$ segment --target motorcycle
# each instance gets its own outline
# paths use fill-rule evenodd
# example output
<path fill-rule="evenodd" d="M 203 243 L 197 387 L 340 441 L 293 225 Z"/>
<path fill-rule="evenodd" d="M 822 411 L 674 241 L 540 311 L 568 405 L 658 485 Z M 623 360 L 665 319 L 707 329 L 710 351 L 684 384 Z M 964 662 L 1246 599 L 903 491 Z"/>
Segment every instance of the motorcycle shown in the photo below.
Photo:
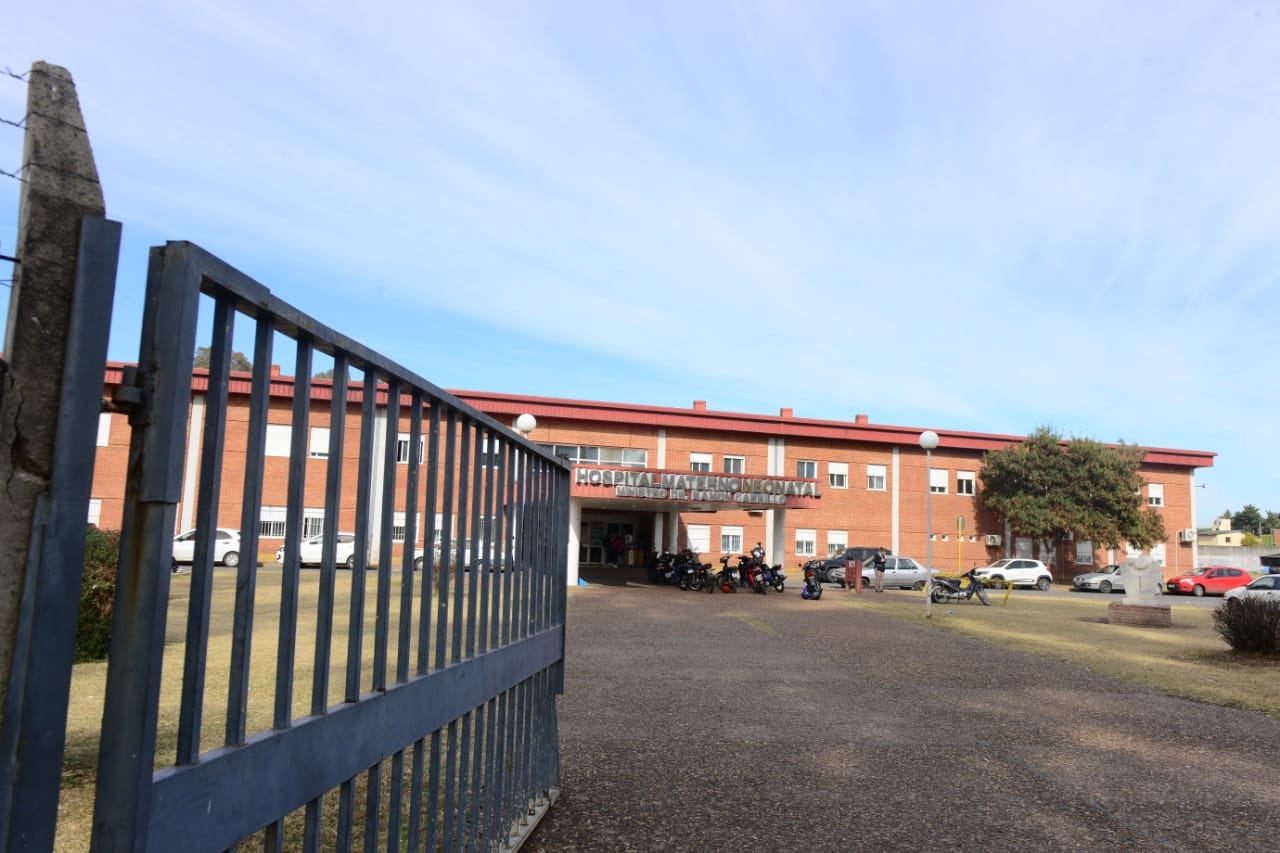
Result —
<path fill-rule="evenodd" d="M 968 581 L 962 585 L 960 581 L 948 578 L 934 577 L 931 582 L 930 599 L 935 603 L 942 603 L 948 601 L 957 601 L 970 599 L 976 595 L 980 599 L 984 606 L 990 606 L 990 601 L 981 581 L 975 576 L 978 569 L 974 568 L 961 574 L 961 579 Z"/>
<path fill-rule="evenodd" d="M 722 565 L 722 570 L 715 577 L 715 582 L 719 587 L 721 592 L 730 593 L 736 593 L 739 585 L 739 570 L 735 567 L 730 567 L 728 564 L 730 558 L 729 554 L 721 557 L 719 561 Z"/>
<path fill-rule="evenodd" d="M 770 566 L 762 563 L 764 572 L 764 582 L 772 586 L 779 593 L 783 592 L 785 588 L 785 575 L 781 565 Z"/>
<path fill-rule="evenodd" d="M 803 600 L 819 600 L 822 594 L 822 588 L 819 571 L 817 565 L 821 561 L 809 561 L 802 567 L 804 583 L 801 593 Z"/>

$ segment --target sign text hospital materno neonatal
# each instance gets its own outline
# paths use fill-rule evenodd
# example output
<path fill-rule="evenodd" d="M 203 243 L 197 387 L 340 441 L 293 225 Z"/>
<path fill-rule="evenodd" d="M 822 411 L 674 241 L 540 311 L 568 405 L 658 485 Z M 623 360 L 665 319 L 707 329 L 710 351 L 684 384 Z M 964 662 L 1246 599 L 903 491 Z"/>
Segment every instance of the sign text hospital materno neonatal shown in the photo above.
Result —
<path fill-rule="evenodd" d="M 814 498 L 822 496 L 815 481 L 691 474 L 660 473 L 622 469 L 599 469 L 575 468 L 576 484 L 615 487 L 615 497 L 681 501 L 728 502 L 749 505 L 785 505 L 789 496 Z"/>

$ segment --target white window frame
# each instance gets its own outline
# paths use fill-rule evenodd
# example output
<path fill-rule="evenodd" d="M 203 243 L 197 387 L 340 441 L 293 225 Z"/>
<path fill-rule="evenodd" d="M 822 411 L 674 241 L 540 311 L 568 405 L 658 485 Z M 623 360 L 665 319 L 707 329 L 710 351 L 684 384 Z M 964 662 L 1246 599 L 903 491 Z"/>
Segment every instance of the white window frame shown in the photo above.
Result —
<path fill-rule="evenodd" d="M 323 532 L 325 513 L 323 508 L 304 508 L 303 514 L 302 537 L 304 539 L 319 535 Z"/>
<path fill-rule="evenodd" d="M 866 469 L 867 491 L 885 491 L 887 480 L 887 466 L 882 464 L 867 464 Z"/>
<path fill-rule="evenodd" d="M 1166 567 L 1166 544 L 1162 542 L 1153 545 L 1150 549 L 1150 557 L 1158 562 L 1161 568 Z"/>
<path fill-rule="evenodd" d="M 396 511 L 393 515 L 393 519 L 391 535 L 391 541 L 395 543 L 404 543 L 407 513 L 403 511 Z M 415 529 L 418 541 L 421 541 L 421 513 L 415 514 Z"/>
<path fill-rule="evenodd" d="M 710 534 L 711 526 L 704 524 L 688 524 L 686 528 L 688 547 L 696 554 L 710 553 Z"/>
<path fill-rule="evenodd" d="M 722 525 L 720 531 L 720 553 L 727 553 L 731 554 L 742 553 L 743 547 L 743 527 L 739 525 Z"/>
<path fill-rule="evenodd" d="M 308 455 L 312 458 L 328 458 L 329 452 L 329 447 L 330 431 L 329 427 L 320 427 L 314 426 L 310 428 L 309 434 Z"/>
<path fill-rule="evenodd" d="M 283 539 L 285 535 L 285 528 L 287 513 L 287 508 L 283 506 L 276 507 L 272 506 L 262 506 L 260 510 L 259 525 L 259 537 L 265 539 Z"/>
<path fill-rule="evenodd" d="M 848 489 L 848 462 L 828 462 L 828 474 L 829 486 L 834 489 Z"/>
<path fill-rule="evenodd" d="M 1010 556 L 1011 558 L 1026 559 L 1034 559 L 1033 549 L 1034 545 L 1033 540 L 1029 537 L 1015 537 L 1013 545 L 1014 545 L 1013 552 Z"/>
<path fill-rule="evenodd" d="M 958 470 L 956 473 L 956 495 L 973 496 L 976 494 L 976 472 Z"/>
<path fill-rule="evenodd" d="M 91 498 L 88 503 L 88 510 L 87 523 L 91 525 L 98 526 L 100 522 L 102 503 L 102 499 L 95 498 Z"/>
<path fill-rule="evenodd" d="M 286 457 L 290 456 L 291 436 L 291 426 L 287 424 L 276 424 L 268 423 L 266 427 L 266 432 L 264 444 L 264 455 L 270 457 Z"/>
<path fill-rule="evenodd" d="M 806 460 L 802 459 L 796 461 L 796 477 L 802 479 L 817 479 L 817 460 Z"/>
<path fill-rule="evenodd" d="M 396 464 L 408 464 L 409 459 L 410 441 L 411 437 L 409 433 L 399 433 L 397 440 Z M 425 463 L 424 444 L 424 437 L 419 435 L 419 461 Z"/>
<path fill-rule="evenodd" d="M 1076 540 L 1076 548 L 1075 561 L 1077 565 L 1089 565 L 1093 563 L 1093 546 L 1091 540 Z"/>
<path fill-rule="evenodd" d="M 931 468 L 929 471 L 929 492 L 932 494 L 947 494 L 949 481 L 949 469 Z"/>
<path fill-rule="evenodd" d="M 827 539 L 827 557 L 832 558 L 837 556 L 844 552 L 848 547 L 848 530 L 828 530 Z"/>
<path fill-rule="evenodd" d="M 710 473 L 713 461 L 712 454 L 699 452 L 690 452 L 690 470 L 705 473 Z"/>
<path fill-rule="evenodd" d="M 816 553 L 816 543 L 817 533 L 816 529 L 802 528 L 797 528 L 795 532 L 795 555 L 805 557 L 813 557 Z"/>
<path fill-rule="evenodd" d="M 741 475 L 745 474 L 745 456 L 724 455 L 723 460 L 723 472 L 727 474 L 732 474 Z"/>
<path fill-rule="evenodd" d="M 100 412 L 99 417 L 97 435 L 97 446 L 102 447 L 109 446 L 110 438 L 112 412 Z"/>
<path fill-rule="evenodd" d="M 1159 483 L 1148 483 L 1147 486 L 1148 493 L 1147 498 L 1147 505 L 1151 507 L 1160 507 L 1164 506 L 1164 495 L 1163 484 Z"/>

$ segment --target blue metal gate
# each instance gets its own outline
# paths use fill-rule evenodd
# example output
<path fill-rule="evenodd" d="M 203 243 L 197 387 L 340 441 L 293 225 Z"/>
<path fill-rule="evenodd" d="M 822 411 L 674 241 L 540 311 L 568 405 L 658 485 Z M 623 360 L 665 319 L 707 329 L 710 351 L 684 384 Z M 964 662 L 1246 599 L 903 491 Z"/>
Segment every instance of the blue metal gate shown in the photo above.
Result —
<path fill-rule="evenodd" d="M 433 385 L 283 303 L 261 285 L 191 243 L 170 243 L 151 252 L 140 358 L 114 403 L 129 412 L 132 431 L 115 612 L 96 791 L 94 850 L 223 850 L 247 843 L 267 849 L 497 850 L 516 844 L 523 826 L 556 795 L 559 772 L 555 696 L 562 691 L 569 465 Z M 282 564 L 258 565 L 270 426 L 290 432 Z M 184 451 L 199 447 L 194 501 L 197 535 L 186 606 L 174 622 L 170 568 L 177 506 L 184 497 Z M 211 306 L 209 375 L 198 432 L 192 419 L 192 367 L 202 313 Z M 294 388 L 287 408 L 272 393 L 271 361 L 282 352 L 294 359 Z M 241 557 L 234 568 L 215 565 L 215 527 L 238 527 Z M 318 569 L 299 565 L 305 518 L 320 526 L 323 544 Z M 343 507 L 355 514 L 353 559 L 339 563 L 336 544 Z M 252 372 L 232 375 L 233 342 L 252 338 Z M 247 415 L 230 424 L 229 387 L 249 382 Z M 312 382 L 316 354 L 332 358 L 332 382 Z M 307 481 L 317 458 L 325 460 L 323 484 Z"/>

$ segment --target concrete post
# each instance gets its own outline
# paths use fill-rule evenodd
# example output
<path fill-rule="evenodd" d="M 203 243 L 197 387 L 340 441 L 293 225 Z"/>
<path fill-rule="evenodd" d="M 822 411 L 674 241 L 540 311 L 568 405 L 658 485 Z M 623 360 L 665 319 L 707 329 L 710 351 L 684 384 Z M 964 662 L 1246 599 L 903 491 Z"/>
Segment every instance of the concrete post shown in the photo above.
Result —
<path fill-rule="evenodd" d="M 106 215 L 103 197 L 71 74 L 64 68 L 37 61 L 30 70 L 22 173 L 25 181 L 20 200 L 15 266 L 0 373 L 0 726 L 13 673 L 14 651 L 36 500 L 48 492 L 62 379 L 64 372 L 82 217 Z"/>

